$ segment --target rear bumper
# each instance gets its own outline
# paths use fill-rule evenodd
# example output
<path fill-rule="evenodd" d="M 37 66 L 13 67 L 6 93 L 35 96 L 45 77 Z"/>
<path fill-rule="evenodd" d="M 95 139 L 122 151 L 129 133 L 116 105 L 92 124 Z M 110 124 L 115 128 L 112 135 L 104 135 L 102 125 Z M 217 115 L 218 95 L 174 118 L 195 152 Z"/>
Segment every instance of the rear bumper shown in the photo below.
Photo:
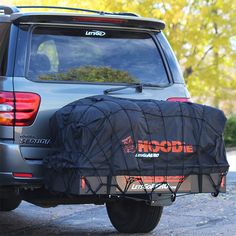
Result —
<path fill-rule="evenodd" d="M 0 186 L 19 185 L 29 185 L 34 184 L 41 185 L 43 181 L 42 177 L 43 175 L 42 161 L 38 160 L 27 160 L 23 158 L 21 153 L 20 146 L 16 144 L 13 144 L 12 141 L 1 141 L 0 144 Z M 15 177 L 14 178 L 13 173 L 27 173 L 32 174 L 32 178 L 23 178 Z"/>

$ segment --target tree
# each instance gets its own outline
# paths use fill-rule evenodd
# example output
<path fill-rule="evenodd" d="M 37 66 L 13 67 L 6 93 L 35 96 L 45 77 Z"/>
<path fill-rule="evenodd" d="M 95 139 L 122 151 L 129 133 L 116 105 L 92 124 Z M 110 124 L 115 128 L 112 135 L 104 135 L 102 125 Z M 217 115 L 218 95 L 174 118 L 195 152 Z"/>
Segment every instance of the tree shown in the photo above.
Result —
<path fill-rule="evenodd" d="M 70 69 L 70 70 L 63 73 L 50 74 L 42 75 L 39 78 L 42 80 L 59 80 L 66 81 L 71 80 L 71 81 L 92 82 L 107 82 L 128 83 L 138 83 L 140 82 L 133 77 L 128 73 L 128 72 L 120 70 L 113 69 L 108 67 L 84 66 L 82 67 L 76 68 Z"/>
<path fill-rule="evenodd" d="M 225 106 L 236 99 L 236 71 L 235 67 L 236 55 L 236 1 L 228 0 L 163 0 L 159 1 L 151 0 L 132 0 L 134 1 L 123 0 L 109 1 L 111 0 L 81 1 L 78 6 L 77 1 L 69 0 L 38 0 L 37 4 L 69 6 L 89 8 L 106 11 L 121 12 L 135 12 L 145 17 L 159 18 L 166 22 L 166 27 L 165 32 L 180 62 L 185 78 L 188 87 L 194 99 L 200 102 L 207 102 L 219 107 Z M 26 0 L 12 0 L 11 4 L 32 4 L 32 1 Z M 232 106 L 227 106 L 232 109 Z"/>

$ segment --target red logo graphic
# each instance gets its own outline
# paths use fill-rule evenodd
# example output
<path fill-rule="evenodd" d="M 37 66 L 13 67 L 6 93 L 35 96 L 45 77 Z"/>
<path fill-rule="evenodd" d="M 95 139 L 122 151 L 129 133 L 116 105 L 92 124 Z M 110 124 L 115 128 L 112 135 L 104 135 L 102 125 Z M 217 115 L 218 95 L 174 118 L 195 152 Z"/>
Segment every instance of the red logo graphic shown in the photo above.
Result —
<path fill-rule="evenodd" d="M 136 149 L 133 141 L 131 136 L 128 136 L 128 137 L 122 140 L 123 148 L 124 153 L 135 153 L 136 151 Z"/>
<path fill-rule="evenodd" d="M 131 136 L 129 136 L 122 140 L 123 148 L 124 153 L 136 153 L 136 157 L 159 157 L 159 153 L 193 153 L 194 151 L 193 145 L 182 142 L 177 140 L 171 141 L 164 141 L 150 140 L 152 141 L 144 140 L 137 140 L 137 144 L 135 147 L 135 144 Z M 137 150 L 136 148 L 137 145 Z"/>

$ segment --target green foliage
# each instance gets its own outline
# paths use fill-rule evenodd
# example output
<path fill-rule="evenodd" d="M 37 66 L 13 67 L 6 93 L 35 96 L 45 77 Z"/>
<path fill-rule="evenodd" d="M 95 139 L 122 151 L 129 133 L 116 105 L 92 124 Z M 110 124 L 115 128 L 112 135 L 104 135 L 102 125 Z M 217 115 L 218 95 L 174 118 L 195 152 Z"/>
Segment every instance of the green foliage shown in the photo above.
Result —
<path fill-rule="evenodd" d="M 107 82 L 128 83 L 136 83 L 139 81 L 134 78 L 127 72 L 125 71 L 117 70 L 107 67 L 84 66 L 84 67 L 75 68 L 71 69 L 64 73 L 59 73 L 48 75 L 44 75 L 40 76 L 41 81 L 42 80 L 53 80 L 70 81 L 91 82 Z"/>
<path fill-rule="evenodd" d="M 225 112 L 232 112 L 236 113 L 236 106 L 231 106 L 232 101 L 236 101 L 236 71 L 235 67 L 236 55 L 236 0 L 168 0 L 164 1 L 148 0 L 137 0 L 133 1 L 125 0 L 118 0 L 114 1 L 108 0 L 94 0 L 81 1 L 67 0 L 38 0 L 36 5 L 51 5 L 68 6 L 90 8 L 103 11 L 120 12 L 135 12 L 145 17 L 156 18 L 163 19 L 166 23 L 166 28 L 164 31 L 172 46 L 180 62 L 187 84 L 192 96 L 199 102 L 211 104 L 217 107 L 226 108 Z M 34 4 L 31 0 L 3 0 L 2 4 L 29 5 Z"/>
<path fill-rule="evenodd" d="M 233 116 L 229 118 L 226 124 L 224 136 L 225 143 L 227 147 L 236 147 L 236 116 Z"/>

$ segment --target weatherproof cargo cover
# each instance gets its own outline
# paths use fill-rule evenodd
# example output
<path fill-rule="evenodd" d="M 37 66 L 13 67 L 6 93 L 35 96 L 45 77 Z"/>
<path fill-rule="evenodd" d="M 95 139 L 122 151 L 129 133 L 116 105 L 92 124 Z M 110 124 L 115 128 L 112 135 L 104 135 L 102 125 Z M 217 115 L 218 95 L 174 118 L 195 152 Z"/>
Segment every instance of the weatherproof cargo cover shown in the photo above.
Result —
<path fill-rule="evenodd" d="M 55 153 L 44 158 L 45 174 L 50 176 L 49 183 L 53 173 L 67 173 L 72 171 L 79 176 L 117 176 L 121 175 L 132 176 L 186 176 L 194 174 L 198 175 L 214 173 L 226 173 L 229 167 L 227 162 L 223 139 L 223 132 L 226 119 L 222 111 L 211 107 L 197 104 L 151 100 L 137 100 L 118 98 L 104 95 L 84 98 L 67 105 L 56 112 L 50 120 L 53 144 L 56 149 Z"/>

